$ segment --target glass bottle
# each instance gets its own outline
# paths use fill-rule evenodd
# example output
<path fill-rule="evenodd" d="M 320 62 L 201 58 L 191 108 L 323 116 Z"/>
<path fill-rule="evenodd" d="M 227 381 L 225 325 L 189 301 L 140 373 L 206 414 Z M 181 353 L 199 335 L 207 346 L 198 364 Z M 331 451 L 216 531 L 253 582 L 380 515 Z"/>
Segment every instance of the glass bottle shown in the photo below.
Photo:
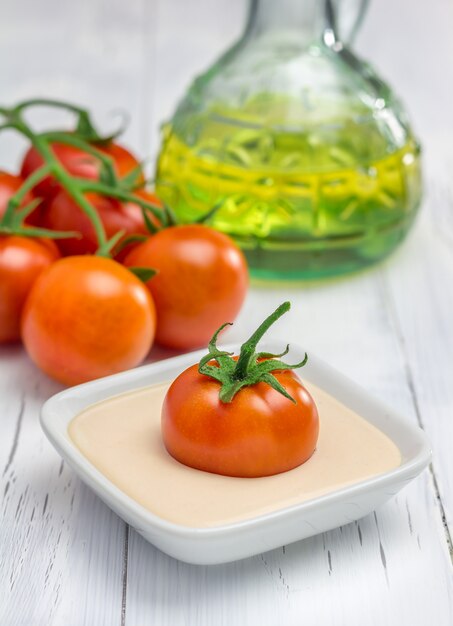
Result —
<path fill-rule="evenodd" d="M 196 78 L 170 122 L 165 125 L 156 176 L 157 192 L 184 222 L 196 221 L 213 210 L 208 223 L 233 237 L 246 253 L 253 276 L 262 279 L 313 279 L 350 272 L 385 258 L 402 240 L 413 222 L 421 197 L 420 150 L 400 104 L 389 87 L 348 46 L 368 3 L 362 0 L 251 0 L 244 35 L 208 71 Z"/>

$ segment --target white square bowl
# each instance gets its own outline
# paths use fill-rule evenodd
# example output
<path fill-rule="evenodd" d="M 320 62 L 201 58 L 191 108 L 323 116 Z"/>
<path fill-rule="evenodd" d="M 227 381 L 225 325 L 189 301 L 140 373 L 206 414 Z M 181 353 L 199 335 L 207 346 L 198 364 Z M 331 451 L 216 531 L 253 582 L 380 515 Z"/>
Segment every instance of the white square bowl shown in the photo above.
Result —
<path fill-rule="evenodd" d="M 69 437 L 68 426 L 72 419 L 88 406 L 116 395 L 150 385 L 171 381 L 187 367 L 200 360 L 206 349 L 155 363 L 68 389 L 54 396 L 44 404 L 41 414 L 41 425 L 48 438 L 59 453 L 88 486 L 110 507 L 147 540 L 168 554 L 183 561 L 195 564 L 213 564 L 238 560 L 288 544 L 345 524 L 364 516 L 382 504 L 418 475 L 429 464 L 431 451 L 424 432 L 375 399 L 354 383 L 310 353 L 308 363 L 302 371 L 303 379 L 320 387 L 382 431 L 394 441 L 402 455 L 401 465 L 394 469 L 297 505 L 285 508 L 236 523 L 208 528 L 194 528 L 172 523 L 150 512 L 118 488 L 87 460 Z M 304 350 L 293 345 L 290 356 L 295 362 L 303 358 Z M 263 342 L 263 350 L 277 353 L 282 346 Z M 226 346 L 237 353 L 239 345 Z"/>

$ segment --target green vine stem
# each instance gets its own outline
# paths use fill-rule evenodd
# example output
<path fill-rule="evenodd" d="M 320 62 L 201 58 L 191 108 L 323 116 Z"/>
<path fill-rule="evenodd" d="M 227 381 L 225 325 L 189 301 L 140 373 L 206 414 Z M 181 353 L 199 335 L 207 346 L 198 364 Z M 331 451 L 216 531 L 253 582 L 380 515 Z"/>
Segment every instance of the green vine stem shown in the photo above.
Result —
<path fill-rule="evenodd" d="M 9 221 L 12 214 L 20 205 L 27 192 L 48 175 L 53 176 L 91 221 L 97 238 L 98 246 L 97 254 L 101 256 L 110 256 L 110 252 L 124 234 L 122 230 L 108 241 L 103 224 L 95 208 L 84 194 L 91 191 L 107 197 L 116 198 L 122 201 L 138 204 L 142 209 L 144 215 L 148 212 L 153 214 L 162 225 L 166 225 L 168 220 L 166 211 L 162 210 L 152 203 L 144 200 L 122 186 L 122 182 L 115 173 L 113 160 L 89 142 L 105 143 L 111 139 L 101 137 L 96 131 L 86 110 L 68 103 L 46 99 L 34 99 L 25 101 L 12 108 L 0 107 L 0 113 L 3 117 L 0 130 L 14 129 L 28 139 L 43 159 L 45 165 L 34 173 L 35 178 L 30 177 L 10 199 L 5 215 Z M 32 106 L 48 106 L 65 109 L 78 115 L 78 122 L 76 130 L 70 133 L 57 131 L 37 134 L 22 117 L 22 112 Z M 78 148 L 92 155 L 99 160 L 101 169 L 101 178 L 99 182 L 72 176 L 57 159 L 51 147 L 52 142 L 65 144 Z M 27 229 L 31 237 L 31 229 Z"/>
<path fill-rule="evenodd" d="M 106 237 L 104 226 L 96 210 L 86 198 L 79 186 L 76 179 L 68 173 L 63 166 L 59 163 L 46 139 L 29 131 L 27 127 L 25 134 L 49 166 L 51 172 L 62 185 L 66 191 L 89 218 L 95 231 L 98 243 L 98 249 L 97 253 L 101 256 L 108 256 L 109 252 L 109 243 Z"/>
<path fill-rule="evenodd" d="M 46 164 L 36 170 L 26 180 L 8 202 L 5 213 L 1 222 L 8 223 L 12 220 L 13 214 L 17 211 L 24 200 L 28 192 L 29 192 L 50 173 L 50 167 Z M 35 202 L 32 210 L 38 206 L 41 201 Z"/>
<path fill-rule="evenodd" d="M 126 202 L 132 202 L 136 204 L 146 211 L 154 215 L 163 225 L 167 225 L 168 220 L 165 212 L 153 204 L 139 197 L 134 195 L 120 187 L 110 187 L 104 183 L 88 179 L 78 179 L 80 187 L 84 192 L 92 192 L 107 196 Z"/>
<path fill-rule="evenodd" d="M 28 108 L 36 106 L 49 106 L 53 108 L 60 108 L 75 113 L 79 115 L 88 116 L 88 114 L 86 110 L 70 103 L 53 99 L 39 98 L 35 98 L 22 101 L 10 110 L 4 108 L 1 110 L 9 111 L 18 114 Z"/>
<path fill-rule="evenodd" d="M 13 108 L 9 110 L 4 108 L 0 110 L 0 112 L 6 111 L 7 113 L 11 113 L 16 116 L 20 116 L 22 112 L 29 108 L 40 106 L 57 108 L 74 113 L 77 117 L 77 132 L 88 140 L 95 142 L 104 143 L 113 140 L 121 132 L 121 128 L 115 133 L 106 138 L 99 135 L 91 121 L 90 115 L 87 110 L 67 102 L 53 99 L 37 98 L 26 100 L 21 102 Z"/>
<path fill-rule="evenodd" d="M 43 201 L 39 198 L 35 198 L 24 207 L 19 208 L 23 202 L 27 194 L 31 189 L 48 175 L 50 171 L 49 165 L 43 165 L 30 175 L 10 200 L 7 205 L 6 210 L 0 221 L 0 234 L 7 235 L 16 235 L 30 237 L 45 237 L 55 239 L 74 237 L 80 237 L 80 233 L 69 231 L 54 231 L 37 227 L 33 227 L 23 226 L 24 219 Z"/>
<path fill-rule="evenodd" d="M 281 354 L 275 354 L 264 352 L 256 352 L 257 344 L 270 327 L 285 313 L 290 309 L 290 302 L 284 302 L 269 316 L 263 322 L 247 341 L 242 344 L 238 360 L 234 359 L 232 353 L 219 350 L 216 344 L 218 335 L 229 323 L 223 324 L 214 334 L 208 346 L 208 354 L 201 359 L 198 368 L 198 372 L 217 380 L 221 384 L 219 395 L 220 400 L 225 403 L 231 402 L 236 394 L 241 388 L 263 382 L 269 385 L 292 402 L 296 402 L 271 372 L 301 368 L 307 363 L 308 357 L 306 353 L 304 359 L 298 364 L 287 364 L 279 359 L 289 352 L 289 344 Z M 217 365 L 210 364 L 212 360 L 216 361 Z"/>
<path fill-rule="evenodd" d="M 81 139 L 72 133 L 54 131 L 54 132 L 41 133 L 41 138 L 43 138 L 50 142 L 68 145 L 79 149 L 93 156 L 100 161 L 101 169 L 101 179 L 103 180 L 109 185 L 115 186 L 118 182 L 114 167 L 114 159 L 94 146 Z"/>

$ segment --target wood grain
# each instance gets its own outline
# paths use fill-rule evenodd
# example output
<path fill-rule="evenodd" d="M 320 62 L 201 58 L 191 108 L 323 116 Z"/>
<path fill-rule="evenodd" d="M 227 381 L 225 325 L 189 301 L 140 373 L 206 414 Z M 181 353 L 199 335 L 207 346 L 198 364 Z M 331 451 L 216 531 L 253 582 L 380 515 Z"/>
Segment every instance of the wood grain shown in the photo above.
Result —
<path fill-rule="evenodd" d="M 46 440 L 38 424 L 39 409 L 43 401 L 59 388 L 38 373 L 19 348 L 10 348 L 1 350 L 2 364 L 0 390 L 3 435 L 0 441 L 0 464 L 1 472 L 0 491 L 2 495 L 0 559 L 2 575 L 0 589 L 0 623 L 5 626 L 34 624 L 67 623 L 79 613 L 81 622 L 85 614 L 89 623 L 100 615 L 110 623 L 114 623 L 120 613 L 122 576 L 122 555 L 124 536 L 124 523 L 103 505 L 65 466 Z"/>
<path fill-rule="evenodd" d="M 453 624 L 453 592 L 448 530 L 453 524 L 452 408 L 453 208 L 451 114 L 453 4 L 447 1 L 375 0 L 356 46 L 376 64 L 407 102 L 424 147 L 427 194 L 421 217 L 406 244 L 383 266 L 343 280 L 306 287 L 253 289 L 229 339 L 240 340 L 275 306 L 289 297 L 294 305 L 287 322 L 275 328 L 277 337 L 304 344 L 425 428 L 434 447 L 433 468 L 373 515 L 320 536 L 237 563 L 213 567 L 190 566 L 171 559 L 148 544 L 104 506 L 57 457 L 39 429 L 38 414 L 42 402 L 59 388 L 33 368 L 19 347 L 0 348 L 0 413 L 3 427 L 0 442 L 1 501 L 0 518 L 0 626 L 92 626 L 195 625 L 199 626 L 273 624 L 318 626 L 449 625 Z M 245 9 L 244 0 L 128 0 L 59 1 L 4 0 L 0 8 L 0 75 L 4 102 L 41 94 L 74 99 L 95 109 L 98 117 L 112 127 L 117 121 L 107 114 L 121 107 L 132 116 L 126 139 L 139 153 L 156 155 L 160 122 L 167 119 L 192 75 L 202 70 L 239 33 Z M 13 166 L 24 146 L 9 136 L 0 142 L 0 166 Z M 38 123 L 56 122 L 44 111 L 37 116 Z M 156 350 L 151 358 L 162 358 L 166 352 Z"/>

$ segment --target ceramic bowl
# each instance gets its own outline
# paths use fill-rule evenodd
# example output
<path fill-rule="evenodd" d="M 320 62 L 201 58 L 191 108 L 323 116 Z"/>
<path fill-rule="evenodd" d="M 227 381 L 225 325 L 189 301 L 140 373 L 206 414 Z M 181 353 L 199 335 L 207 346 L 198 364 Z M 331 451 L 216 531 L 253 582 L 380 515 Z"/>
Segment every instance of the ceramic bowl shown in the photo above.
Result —
<path fill-rule="evenodd" d="M 430 461 L 430 447 L 422 430 L 390 408 L 375 399 L 357 385 L 310 353 L 308 364 L 303 368 L 303 379 L 323 389 L 389 436 L 399 448 L 402 457 L 401 464 L 394 469 L 300 504 L 227 525 L 205 528 L 194 528 L 172 523 L 154 514 L 126 495 L 87 460 L 68 435 L 68 426 L 72 419 L 88 406 L 113 396 L 149 385 L 170 381 L 187 367 L 198 361 L 207 352 L 203 350 L 155 363 L 68 389 L 49 399 L 42 408 L 41 421 L 44 432 L 58 452 L 80 477 L 100 498 L 149 542 L 173 557 L 194 564 L 213 564 L 237 560 L 270 550 L 311 536 L 348 523 L 364 516 L 381 505 L 417 476 Z M 293 346 L 290 355 L 294 362 L 303 359 L 304 350 Z M 261 349 L 277 353 L 282 346 L 264 342 Z M 239 345 L 227 347 L 238 352 Z"/>

